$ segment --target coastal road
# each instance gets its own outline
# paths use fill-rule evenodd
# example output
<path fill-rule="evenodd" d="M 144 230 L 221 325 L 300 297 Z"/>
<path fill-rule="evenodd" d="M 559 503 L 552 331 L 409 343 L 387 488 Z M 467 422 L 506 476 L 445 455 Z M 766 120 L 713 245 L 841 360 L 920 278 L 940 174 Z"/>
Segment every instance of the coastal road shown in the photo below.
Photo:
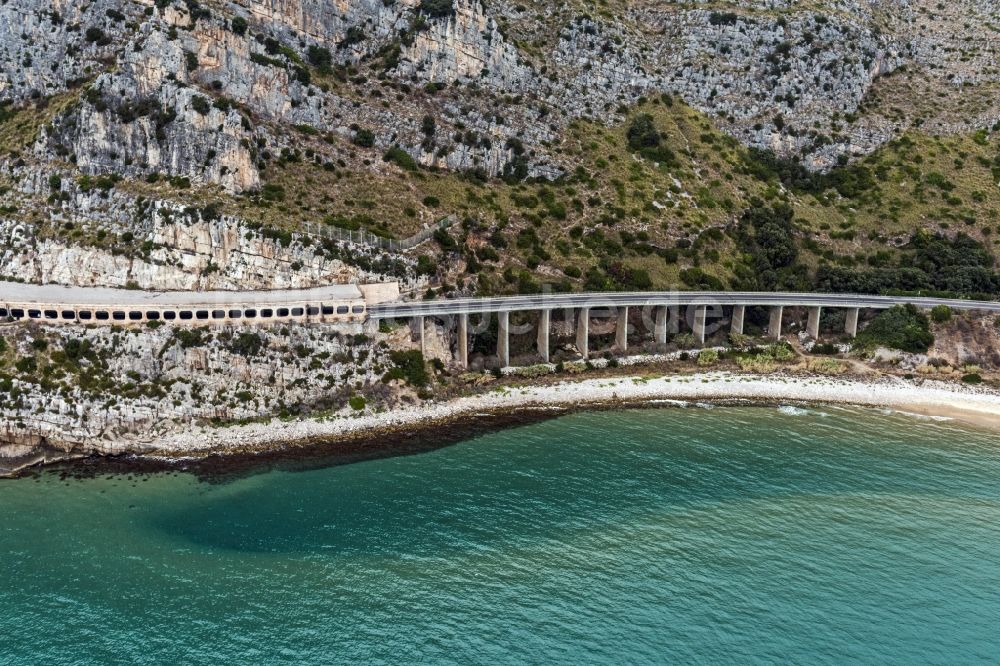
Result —
<path fill-rule="evenodd" d="M 338 315 L 356 323 L 365 319 L 380 320 L 511 312 L 582 309 L 593 310 L 632 307 L 734 306 L 809 307 L 813 308 L 884 309 L 899 304 L 910 303 L 926 309 L 943 304 L 957 310 L 982 310 L 1000 313 L 1000 302 L 906 296 L 780 292 L 683 292 L 677 291 L 651 292 L 551 293 L 499 297 L 399 301 L 397 285 L 332 285 L 318 288 L 259 291 L 151 291 L 0 282 L 0 317 L 95 323 L 135 322 L 158 319 L 170 323 L 241 320 L 283 320 L 309 322 L 336 321 Z"/>
<path fill-rule="evenodd" d="M 368 313 L 371 318 L 382 319 L 521 311 L 588 308 L 596 309 L 629 306 L 656 306 L 721 305 L 850 308 L 886 309 L 895 305 L 910 303 L 918 307 L 928 309 L 938 305 L 946 305 L 957 310 L 982 310 L 1000 313 L 1000 302 L 904 296 L 874 296 L 868 295 L 783 292 L 673 292 L 553 293 L 504 297 L 383 303 L 369 308 Z"/>
<path fill-rule="evenodd" d="M 195 326 L 204 324 L 301 322 L 362 323 L 366 318 L 365 309 L 369 301 L 379 302 L 382 285 L 339 284 L 309 289 L 238 291 L 159 291 L 0 282 L 0 320 L 40 320 L 49 323 L 79 323 L 101 325 L 137 324 L 148 322 Z M 389 290 L 391 299 L 398 297 L 398 287 Z"/>

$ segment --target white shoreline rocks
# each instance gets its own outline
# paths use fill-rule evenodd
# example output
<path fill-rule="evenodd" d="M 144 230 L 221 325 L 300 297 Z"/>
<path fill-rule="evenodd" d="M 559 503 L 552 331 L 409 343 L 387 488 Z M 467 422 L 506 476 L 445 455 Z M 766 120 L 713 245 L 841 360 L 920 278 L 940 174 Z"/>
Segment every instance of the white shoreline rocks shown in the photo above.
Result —
<path fill-rule="evenodd" d="M 835 403 L 871 407 L 886 407 L 961 418 L 983 424 L 995 418 L 1000 424 L 1000 394 L 985 389 L 929 380 L 913 381 L 886 376 L 873 380 L 785 374 L 753 375 L 719 372 L 695 374 L 654 377 L 631 376 L 567 381 L 549 385 L 502 387 L 488 393 L 386 412 L 322 418 L 253 423 L 217 428 L 198 428 L 164 437 L 145 453 L 168 456 L 194 456 L 216 453 L 273 449 L 284 445 L 341 438 L 369 437 L 407 426 L 428 425 L 478 413 L 523 409 L 573 407 L 613 403 L 630 404 L 658 401 L 741 401 Z M 107 453 L 136 452 L 129 444 L 121 442 L 122 450 Z"/>

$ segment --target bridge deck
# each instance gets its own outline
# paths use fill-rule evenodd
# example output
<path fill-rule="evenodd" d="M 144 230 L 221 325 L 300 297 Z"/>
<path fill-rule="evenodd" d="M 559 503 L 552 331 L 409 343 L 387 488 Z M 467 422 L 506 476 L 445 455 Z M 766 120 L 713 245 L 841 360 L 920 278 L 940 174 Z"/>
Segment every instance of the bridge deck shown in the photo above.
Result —
<path fill-rule="evenodd" d="M 472 299 L 462 299 L 385 303 L 369 308 L 369 316 L 376 319 L 384 319 L 420 316 L 441 316 L 493 312 L 574 308 L 603 308 L 629 306 L 678 306 L 699 305 L 792 306 L 884 309 L 899 304 L 911 303 L 919 307 L 928 308 L 943 304 L 959 310 L 986 310 L 1000 313 L 1000 302 L 920 297 L 779 292 L 610 292 L 606 293 L 590 293 L 548 294 Z"/>
<path fill-rule="evenodd" d="M 59 310 L 59 317 L 70 320 L 90 318 L 89 312 L 78 318 L 71 310 L 91 309 L 182 310 L 197 308 L 225 308 L 226 313 L 215 318 L 230 319 L 228 308 L 246 308 L 254 317 L 252 308 L 295 308 L 308 315 L 320 305 L 336 304 L 335 313 L 343 312 L 378 320 L 411 317 L 567 309 L 591 309 L 656 306 L 766 306 L 882 309 L 909 302 L 925 309 L 944 304 L 958 310 L 984 310 L 1000 313 L 1000 302 L 922 297 L 776 292 L 632 292 L 537 294 L 487 298 L 445 299 L 429 301 L 379 302 L 382 296 L 366 304 L 366 295 L 358 285 L 345 284 L 306 289 L 250 291 L 151 291 L 0 282 L 0 308 L 6 317 L 15 308 L 30 308 L 29 317 L 54 319 L 53 311 Z M 139 312 L 138 319 L 147 318 L 145 312 Z M 17 317 L 25 315 L 18 309 Z"/>

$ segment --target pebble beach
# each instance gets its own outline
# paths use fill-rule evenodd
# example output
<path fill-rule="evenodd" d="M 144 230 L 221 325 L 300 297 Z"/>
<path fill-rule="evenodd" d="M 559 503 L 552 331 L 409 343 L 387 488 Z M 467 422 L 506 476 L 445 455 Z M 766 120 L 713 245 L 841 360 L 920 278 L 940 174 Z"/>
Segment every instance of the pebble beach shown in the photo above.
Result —
<path fill-rule="evenodd" d="M 1000 394 L 988 389 L 926 379 L 914 381 L 885 375 L 874 379 L 783 374 L 754 375 L 725 372 L 708 372 L 688 375 L 634 376 L 572 380 L 546 385 L 505 386 L 473 396 L 382 412 L 338 415 L 323 418 L 241 424 L 220 428 L 197 428 L 167 436 L 156 442 L 156 454 L 172 456 L 195 456 L 208 452 L 266 450 L 297 443 L 375 435 L 413 426 L 433 427 L 480 414 L 522 410 L 583 408 L 602 405 L 643 406 L 665 401 L 694 402 L 735 402 L 781 404 L 837 404 L 884 408 L 930 417 L 954 419 L 982 427 L 1000 429 Z"/>

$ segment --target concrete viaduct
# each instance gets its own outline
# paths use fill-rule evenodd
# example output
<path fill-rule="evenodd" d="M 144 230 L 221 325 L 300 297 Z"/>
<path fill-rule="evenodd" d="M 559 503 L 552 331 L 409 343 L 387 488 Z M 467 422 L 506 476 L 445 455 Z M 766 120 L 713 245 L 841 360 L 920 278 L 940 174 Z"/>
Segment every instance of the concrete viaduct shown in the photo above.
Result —
<path fill-rule="evenodd" d="M 342 284 L 306 289 L 243 291 L 156 291 L 0 282 L 0 321 L 36 320 L 54 324 L 64 323 L 130 325 L 157 321 L 168 324 L 194 326 L 236 324 L 310 323 L 361 323 L 367 320 L 367 309 L 372 304 L 399 298 L 398 283 L 370 284 Z"/>
<path fill-rule="evenodd" d="M 502 368 L 510 364 L 510 312 L 538 312 L 537 351 L 543 362 L 549 362 L 551 319 L 552 310 L 564 310 L 567 321 L 576 320 L 576 346 L 584 360 L 589 357 L 590 322 L 593 312 L 617 319 L 615 330 L 615 347 L 622 352 L 627 351 L 629 308 L 640 308 L 650 322 L 655 343 L 665 343 L 668 335 L 676 334 L 680 329 L 682 307 L 686 309 L 691 331 L 698 343 L 704 344 L 710 320 L 722 320 L 724 307 L 730 310 L 729 323 L 733 332 L 742 334 L 746 307 L 765 306 L 771 311 L 767 333 L 773 339 L 780 339 L 784 309 L 788 307 L 805 307 L 808 311 L 807 334 L 814 338 L 818 337 L 822 308 L 837 308 L 846 311 L 844 333 L 853 338 L 857 333 L 860 309 L 884 309 L 908 302 L 925 310 L 943 304 L 957 310 L 982 310 L 1000 313 L 1000 302 L 914 297 L 877 296 L 842 294 L 733 292 L 624 292 L 620 293 L 547 294 L 486 298 L 383 303 L 369 308 L 368 317 L 379 320 L 412 319 L 417 325 L 423 351 L 425 318 L 457 319 L 459 363 L 468 368 L 469 315 L 490 316 L 495 313 L 498 318 L 497 357 Z"/>
<path fill-rule="evenodd" d="M 369 320 L 410 320 L 417 324 L 423 350 L 426 318 L 457 319 L 460 364 L 468 367 L 469 315 L 498 316 L 497 358 L 502 366 L 510 365 L 511 312 L 538 312 L 537 349 L 542 361 L 549 362 L 552 311 L 564 311 L 566 321 L 575 321 L 577 348 L 584 359 L 588 358 L 591 317 L 596 316 L 616 318 L 615 345 L 622 353 L 628 349 L 629 309 L 640 309 L 658 344 L 680 331 L 681 307 L 686 309 L 688 325 L 697 342 L 703 344 L 709 328 L 723 322 L 725 307 L 732 332 L 742 333 L 746 308 L 757 306 L 770 308 L 768 335 L 776 339 L 781 336 L 783 312 L 786 307 L 808 308 L 807 334 L 818 338 L 821 312 L 825 307 L 845 310 L 845 335 L 856 336 L 860 309 L 883 309 L 907 302 L 925 310 L 941 304 L 957 310 L 979 310 L 1000 313 L 1000 302 L 920 297 L 806 293 L 755 292 L 643 292 L 539 294 L 486 298 L 399 302 L 398 283 L 334 285 L 309 289 L 261 291 L 149 291 L 0 282 L 0 321 L 37 320 L 54 324 L 133 325 L 153 321 L 174 325 L 210 325 L 298 323 L 359 323 Z"/>

